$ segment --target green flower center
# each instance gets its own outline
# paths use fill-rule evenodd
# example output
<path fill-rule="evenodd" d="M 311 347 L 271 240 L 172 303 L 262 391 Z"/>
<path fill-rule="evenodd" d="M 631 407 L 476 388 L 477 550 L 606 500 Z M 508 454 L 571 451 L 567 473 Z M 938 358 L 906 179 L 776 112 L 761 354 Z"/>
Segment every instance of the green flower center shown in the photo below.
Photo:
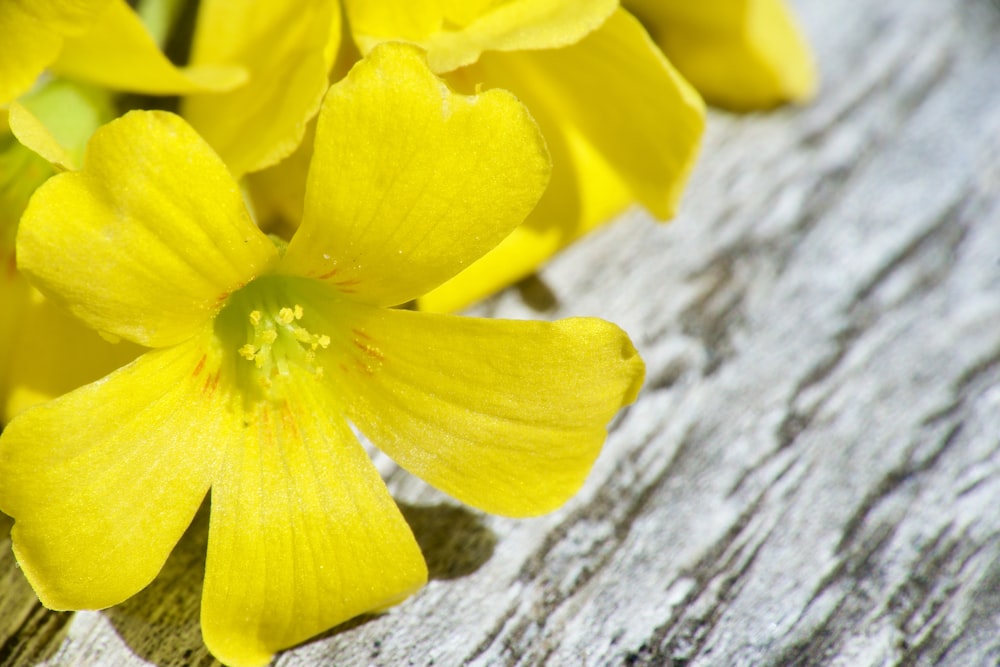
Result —
<path fill-rule="evenodd" d="M 300 279 L 277 276 L 259 278 L 231 295 L 216 319 L 215 329 L 225 354 L 233 354 L 236 375 L 239 380 L 250 382 L 270 393 L 276 381 L 289 377 L 296 369 L 305 371 L 318 378 L 323 376 L 324 370 L 316 356 L 331 345 L 331 337 L 315 327 L 323 327 L 325 320 L 310 303 L 311 286 Z"/>
<path fill-rule="evenodd" d="M 288 363 L 291 358 L 320 376 L 323 370 L 321 366 L 314 366 L 316 349 L 321 348 L 326 349 L 330 343 L 330 337 L 326 335 L 313 334 L 297 323 L 304 317 L 304 308 L 296 303 L 293 307 L 281 307 L 275 316 L 272 311 L 266 318 L 260 310 L 252 310 L 249 314 L 248 319 L 253 328 L 252 341 L 239 348 L 238 353 L 245 360 L 253 362 L 258 370 L 262 371 L 265 378 L 278 371 L 284 375 L 288 375 Z M 291 341 L 298 343 L 297 347 Z"/>

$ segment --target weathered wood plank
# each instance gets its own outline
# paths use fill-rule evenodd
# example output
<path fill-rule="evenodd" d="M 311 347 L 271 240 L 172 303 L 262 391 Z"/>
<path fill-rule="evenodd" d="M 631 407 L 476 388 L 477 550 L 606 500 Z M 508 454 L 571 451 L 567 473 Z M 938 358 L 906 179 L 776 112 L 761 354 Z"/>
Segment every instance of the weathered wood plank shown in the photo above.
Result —
<path fill-rule="evenodd" d="M 754 116 L 713 115 L 702 161 L 678 220 L 664 228 L 638 212 L 565 253 L 541 273 L 541 281 L 500 295 L 476 312 L 512 317 L 599 314 L 629 329 L 648 363 L 648 382 L 639 402 L 618 420 L 590 480 L 579 496 L 554 515 L 526 521 L 483 517 L 461 509 L 377 457 L 424 546 L 435 577 L 423 592 L 389 613 L 357 622 L 278 657 L 278 665 L 956 665 L 1000 665 L 1000 60 L 1000 9 L 988 0 L 861 0 L 851 4 L 801 0 L 795 4 L 817 50 L 824 75 L 824 92 L 813 106 Z M 131 601 L 109 611 L 59 615 L 39 607 L 5 547 L 0 560 L 0 664 L 212 664 L 199 639 L 197 620 L 205 541 L 204 517 L 187 534 L 156 583 Z"/>

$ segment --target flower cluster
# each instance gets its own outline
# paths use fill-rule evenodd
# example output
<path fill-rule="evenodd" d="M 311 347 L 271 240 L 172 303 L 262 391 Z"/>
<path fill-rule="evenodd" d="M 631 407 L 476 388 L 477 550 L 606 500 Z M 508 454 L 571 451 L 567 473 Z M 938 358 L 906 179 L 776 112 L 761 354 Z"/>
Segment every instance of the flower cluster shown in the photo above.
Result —
<path fill-rule="evenodd" d="M 645 367 L 625 332 L 594 317 L 551 322 L 484 320 L 447 314 L 526 276 L 561 248 L 636 203 L 664 220 L 673 215 L 698 151 L 705 115 L 701 99 L 740 110 L 807 98 L 814 81 L 808 54 L 779 0 L 717 0 L 697 5 L 669 0 L 503 0 L 457 3 L 440 0 L 199 0 L 10 0 L 0 5 L 0 32 L 10 56 L 0 62 L 0 424 L 0 510 L 15 518 L 11 543 L 22 570 L 46 607 L 95 610 L 122 602 L 152 581 L 205 498 L 210 497 L 210 525 L 201 615 L 204 641 L 215 656 L 231 665 L 264 665 L 278 652 L 364 612 L 387 609 L 416 591 L 428 577 L 419 547 L 358 438 L 367 439 L 406 469 L 454 498 L 487 512 L 517 517 L 552 511 L 580 489 L 604 442 L 608 421 L 639 392 Z"/>

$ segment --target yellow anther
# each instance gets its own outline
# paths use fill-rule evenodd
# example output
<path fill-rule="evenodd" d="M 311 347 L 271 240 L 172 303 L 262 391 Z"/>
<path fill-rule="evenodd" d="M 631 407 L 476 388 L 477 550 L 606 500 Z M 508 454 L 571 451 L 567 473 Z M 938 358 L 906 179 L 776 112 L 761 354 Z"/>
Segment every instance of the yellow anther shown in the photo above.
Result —
<path fill-rule="evenodd" d="M 282 307 L 275 312 L 270 310 L 254 310 L 249 313 L 249 319 L 253 327 L 252 338 L 237 351 L 241 358 L 251 361 L 260 372 L 258 379 L 268 389 L 273 378 L 288 375 L 291 364 L 297 364 L 320 377 L 324 373 L 315 366 L 316 350 L 321 347 L 325 349 L 331 344 L 331 336 L 314 334 L 298 322 L 304 318 L 304 309 L 299 303 L 289 307 Z"/>

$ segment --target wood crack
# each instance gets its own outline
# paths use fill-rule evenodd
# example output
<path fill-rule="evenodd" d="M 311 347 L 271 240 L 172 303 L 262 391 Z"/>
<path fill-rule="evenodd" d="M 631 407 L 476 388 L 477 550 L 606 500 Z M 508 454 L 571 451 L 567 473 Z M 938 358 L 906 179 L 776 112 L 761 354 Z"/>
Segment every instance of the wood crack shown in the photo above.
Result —
<path fill-rule="evenodd" d="M 637 459 L 643 448 L 651 442 L 652 436 L 630 456 L 618 464 L 592 501 L 576 510 L 551 532 L 522 567 L 516 579 L 525 588 L 541 580 L 560 581 L 564 572 L 551 565 L 553 552 L 564 542 L 571 527 L 583 524 L 610 524 L 611 536 L 591 545 L 591 551 L 576 555 L 576 560 L 586 560 L 589 565 L 577 574 L 569 588 L 561 586 L 544 586 L 549 593 L 532 604 L 532 611 L 519 622 L 511 625 L 504 621 L 495 626 L 462 662 L 468 664 L 483 656 L 502 637 L 512 656 L 519 652 L 514 649 L 532 628 L 536 629 L 563 603 L 601 571 L 627 536 L 637 516 L 641 514 L 652 496 L 673 473 L 692 445 L 690 431 L 665 466 L 648 482 L 637 489 L 634 482 Z M 624 507 L 619 501 L 621 488 L 631 488 L 636 494 Z M 516 617 L 515 610 L 519 605 L 514 604 L 502 618 Z"/>
<path fill-rule="evenodd" d="M 836 554 L 845 551 L 857 538 L 859 532 L 868 516 L 877 505 L 919 474 L 930 470 L 953 445 L 962 431 L 963 425 L 958 422 L 949 428 L 937 447 L 925 458 L 917 460 L 908 459 L 900 465 L 890 470 L 864 498 L 852 515 L 848 518 L 842 531 L 841 538 L 836 547 Z"/>
<path fill-rule="evenodd" d="M 744 534 L 759 514 L 767 495 L 767 491 L 760 494 L 739 516 L 722 538 L 709 547 L 702 558 L 680 576 L 693 579 L 695 584 L 665 622 L 656 628 L 646 641 L 635 650 L 626 654 L 622 664 L 647 666 L 686 663 L 700 653 L 717 622 L 725 611 L 727 602 L 734 598 L 745 583 L 745 575 L 752 567 L 773 529 L 773 525 L 762 531 Z"/>

